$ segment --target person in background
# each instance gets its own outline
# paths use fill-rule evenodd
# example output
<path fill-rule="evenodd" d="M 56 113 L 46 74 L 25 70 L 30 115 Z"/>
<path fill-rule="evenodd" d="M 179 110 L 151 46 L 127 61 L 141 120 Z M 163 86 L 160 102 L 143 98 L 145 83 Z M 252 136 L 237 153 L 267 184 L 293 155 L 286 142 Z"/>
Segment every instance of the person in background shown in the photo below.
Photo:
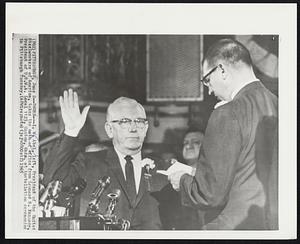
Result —
<path fill-rule="evenodd" d="M 86 187 L 80 195 L 79 215 L 84 216 L 88 207 L 91 195 L 99 179 L 105 176 L 110 176 L 110 184 L 106 191 L 100 198 L 100 212 L 105 213 L 108 202 L 107 194 L 117 189 L 121 190 L 115 212 L 118 217 L 130 221 L 130 229 L 137 230 L 156 230 L 161 228 L 161 224 L 158 207 L 159 203 L 150 193 L 145 176 L 145 169 L 142 165 L 143 156 L 141 152 L 142 147 L 148 128 L 148 123 L 144 108 L 136 100 L 125 97 L 120 97 L 108 106 L 105 127 L 108 137 L 112 139 L 113 147 L 106 150 L 91 152 L 84 152 L 74 156 L 74 148 L 78 141 L 78 135 L 85 122 L 89 109 L 88 105 L 80 112 L 77 93 L 69 88 L 59 99 L 65 130 L 64 131 L 48 158 L 44 168 L 44 182 L 46 184 L 52 180 L 61 180 L 64 186 L 71 186 L 79 179 L 86 179 Z M 167 177 L 153 172 L 153 182 L 156 182 L 152 190 L 159 189 L 160 184 L 168 184 Z"/>
<path fill-rule="evenodd" d="M 190 128 L 186 133 L 184 137 L 183 144 L 183 149 L 182 154 L 184 161 L 187 165 L 193 166 L 197 166 L 196 165 L 199 155 L 200 150 L 204 136 L 203 132 L 196 128 Z"/>
<path fill-rule="evenodd" d="M 161 203 L 160 210 L 162 218 L 163 223 L 166 229 L 181 230 L 200 230 L 204 223 L 203 217 L 203 213 L 194 209 L 191 207 L 182 205 L 180 199 L 180 194 L 173 189 L 171 185 L 167 185 L 163 190 L 163 193 L 161 197 Z M 186 131 L 184 135 L 182 146 L 182 158 L 184 163 L 190 166 L 195 167 L 197 162 L 202 142 L 204 136 L 201 130 L 194 126 Z M 166 164 L 170 164 L 171 159 L 177 158 L 174 153 L 162 153 L 161 158 L 166 160 Z"/>
<path fill-rule="evenodd" d="M 261 81 L 255 76 L 249 51 L 240 43 L 231 39 L 221 39 L 209 48 L 204 59 L 203 66 L 204 76 L 202 80 L 203 84 L 207 86 L 210 94 L 214 93 L 223 103 L 214 109 L 209 119 L 195 172 L 191 176 L 182 171 L 175 172 L 168 177 L 173 188 L 180 191 L 182 203 L 205 213 L 205 224 L 202 229 L 211 230 L 258 230 L 278 228 L 278 224 L 269 222 L 277 218 L 270 218 L 267 213 L 268 205 L 277 206 L 270 199 L 276 200 L 273 196 L 278 191 L 277 186 L 268 184 L 269 188 L 264 186 L 262 182 L 276 182 L 276 180 L 262 180 L 259 176 L 273 179 L 277 177 L 277 170 L 272 170 L 273 174 L 259 172 L 259 164 L 277 165 L 276 158 L 278 151 L 277 143 L 278 105 L 278 98 L 263 86 Z"/>
<path fill-rule="evenodd" d="M 183 163 L 184 163 L 195 168 L 197 163 L 204 136 L 203 132 L 199 129 L 195 127 L 191 127 L 186 132 L 183 140 L 182 155 L 183 159 Z M 180 217 L 178 221 L 178 229 L 189 230 L 197 230 L 201 229 L 204 224 L 204 219 L 203 212 L 188 206 L 180 205 Z"/>

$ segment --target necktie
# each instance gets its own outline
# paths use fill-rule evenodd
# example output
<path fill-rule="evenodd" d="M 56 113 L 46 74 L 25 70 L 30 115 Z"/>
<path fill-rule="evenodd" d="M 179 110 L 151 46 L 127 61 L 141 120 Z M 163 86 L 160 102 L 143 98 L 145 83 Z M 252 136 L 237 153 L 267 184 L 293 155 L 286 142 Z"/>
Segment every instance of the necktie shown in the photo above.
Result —
<path fill-rule="evenodd" d="M 126 183 L 129 196 L 131 202 L 134 202 L 136 197 L 136 190 L 134 174 L 132 159 L 133 159 L 130 155 L 126 155 L 128 156 L 125 156 L 126 163 L 125 167 Z"/>

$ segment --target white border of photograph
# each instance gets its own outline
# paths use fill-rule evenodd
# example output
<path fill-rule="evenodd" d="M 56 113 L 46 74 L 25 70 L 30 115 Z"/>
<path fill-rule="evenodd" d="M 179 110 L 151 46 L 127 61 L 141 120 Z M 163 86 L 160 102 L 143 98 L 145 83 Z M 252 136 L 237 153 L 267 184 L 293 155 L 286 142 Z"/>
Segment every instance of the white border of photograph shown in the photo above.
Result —
<path fill-rule="evenodd" d="M 296 181 L 297 171 L 296 148 L 296 91 L 297 79 L 296 75 L 297 61 L 297 4 L 291 4 L 142 4 L 73 3 L 6 3 L 6 96 L 5 175 L 5 238 L 84 238 L 91 239 L 104 238 L 175 239 L 289 239 L 296 238 L 297 232 L 297 201 Z M 13 170 L 14 163 L 12 150 L 15 145 L 12 139 L 13 132 L 12 115 L 16 108 L 12 106 L 15 93 L 12 89 L 12 33 L 43 34 L 207 34 L 258 34 L 279 35 L 279 176 L 279 231 L 273 231 L 122 231 L 111 232 L 93 231 L 76 232 L 72 231 L 41 231 L 17 232 L 15 226 L 22 221 L 22 216 L 18 216 L 16 210 L 11 208 L 11 204 L 14 199 L 11 191 Z"/>

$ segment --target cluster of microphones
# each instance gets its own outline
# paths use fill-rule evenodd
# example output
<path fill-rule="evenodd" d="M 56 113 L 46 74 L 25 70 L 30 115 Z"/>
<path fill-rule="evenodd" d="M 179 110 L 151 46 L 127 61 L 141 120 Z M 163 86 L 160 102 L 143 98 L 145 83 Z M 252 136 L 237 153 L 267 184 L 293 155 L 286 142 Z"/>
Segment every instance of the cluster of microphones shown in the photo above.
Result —
<path fill-rule="evenodd" d="M 40 183 L 39 186 L 39 217 L 52 217 L 65 216 L 69 216 L 69 211 L 73 205 L 73 201 L 75 196 L 81 194 L 85 188 L 87 184 L 85 180 L 80 177 L 70 188 L 66 189 L 62 189 L 62 182 L 59 180 L 54 180 L 49 183 L 46 187 Z"/>
<path fill-rule="evenodd" d="M 46 187 L 40 183 L 39 192 L 39 217 L 54 217 L 69 216 L 69 211 L 72 207 L 75 196 L 81 194 L 86 187 L 87 184 L 85 180 L 80 177 L 70 188 L 66 189 L 62 189 L 62 182 L 58 180 L 51 181 Z M 96 217 L 101 224 L 105 230 L 127 230 L 130 226 L 130 222 L 121 218 L 118 218 L 115 212 L 116 206 L 120 196 L 121 192 L 119 189 L 114 189 L 107 195 L 109 202 L 104 213 L 100 211 L 101 207 L 101 202 L 100 200 L 102 196 L 106 191 L 110 184 L 110 177 L 105 176 L 99 179 L 95 188 L 91 194 L 90 200 L 86 210 L 86 217 Z"/>
<path fill-rule="evenodd" d="M 97 217 L 100 223 L 102 223 L 104 230 L 128 230 L 130 226 L 130 222 L 121 218 L 118 218 L 115 212 L 116 206 L 121 193 L 120 189 L 115 189 L 106 196 L 109 198 L 109 202 L 104 213 L 101 213 L 100 208 L 100 199 L 103 194 L 106 190 L 110 184 L 110 177 L 104 176 L 98 181 L 96 186 L 94 190 L 91 195 L 91 198 L 86 211 L 86 216 L 92 216 Z"/>

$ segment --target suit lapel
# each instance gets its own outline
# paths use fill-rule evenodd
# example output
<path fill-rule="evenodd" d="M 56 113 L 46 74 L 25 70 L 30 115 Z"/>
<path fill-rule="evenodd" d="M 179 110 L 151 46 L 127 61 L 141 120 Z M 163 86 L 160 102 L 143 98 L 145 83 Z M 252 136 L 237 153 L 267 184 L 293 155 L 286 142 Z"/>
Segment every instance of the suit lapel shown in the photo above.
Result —
<path fill-rule="evenodd" d="M 144 176 L 145 170 L 146 169 L 142 168 L 140 181 L 139 190 L 136 198 L 135 201 L 130 201 L 129 195 L 127 189 L 125 180 L 124 176 L 119 160 L 118 156 L 114 149 L 113 148 L 109 150 L 108 150 L 106 158 L 106 160 L 108 163 L 110 169 L 113 173 L 118 181 L 126 196 L 132 207 L 136 207 L 137 205 L 140 201 L 147 190 L 147 184 L 146 180 Z M 143 159 L 143 155 L 142 153 L 142 157 Z"/>
<path fill-rule="evenodd" d="M 138 203 L 139 203 L 147 189 L 147 184 L 145 183 L 147 183 L 144 176 L 145 170 L 143 167 L 141 171 L 141 175 L 139 189 L 136 199 L 135 203 L 135 207 L 136 207 Z"/>
<path fill-rule="evenodd" d="M 137 206 L 140 201 L 147 190 L 147 186 L 148 182 L 146 180 L 144 176 L 145 172 L 146 172 L 144 166 L 141 171 L 141 175 L 139 189 L 135 203 L 135 206 Z M 145 157 L 145 156 L 142 151 L 142 159 L 146 158 Z"/>
<path fill-rule="evenodd" d="M 111 149 L 109 149 L 107 155 L 106 160 L 108 163 L 110 170 L 112 171 L 116 178 L 119 183 L 119 184 L 126 196 L 131 205 L 134 206 L 134 202 L 131 202 L 129 197 L 127 189 L 125 180 L 121 166 L 119 160 L 118 156 L 113 148 Z"/>

